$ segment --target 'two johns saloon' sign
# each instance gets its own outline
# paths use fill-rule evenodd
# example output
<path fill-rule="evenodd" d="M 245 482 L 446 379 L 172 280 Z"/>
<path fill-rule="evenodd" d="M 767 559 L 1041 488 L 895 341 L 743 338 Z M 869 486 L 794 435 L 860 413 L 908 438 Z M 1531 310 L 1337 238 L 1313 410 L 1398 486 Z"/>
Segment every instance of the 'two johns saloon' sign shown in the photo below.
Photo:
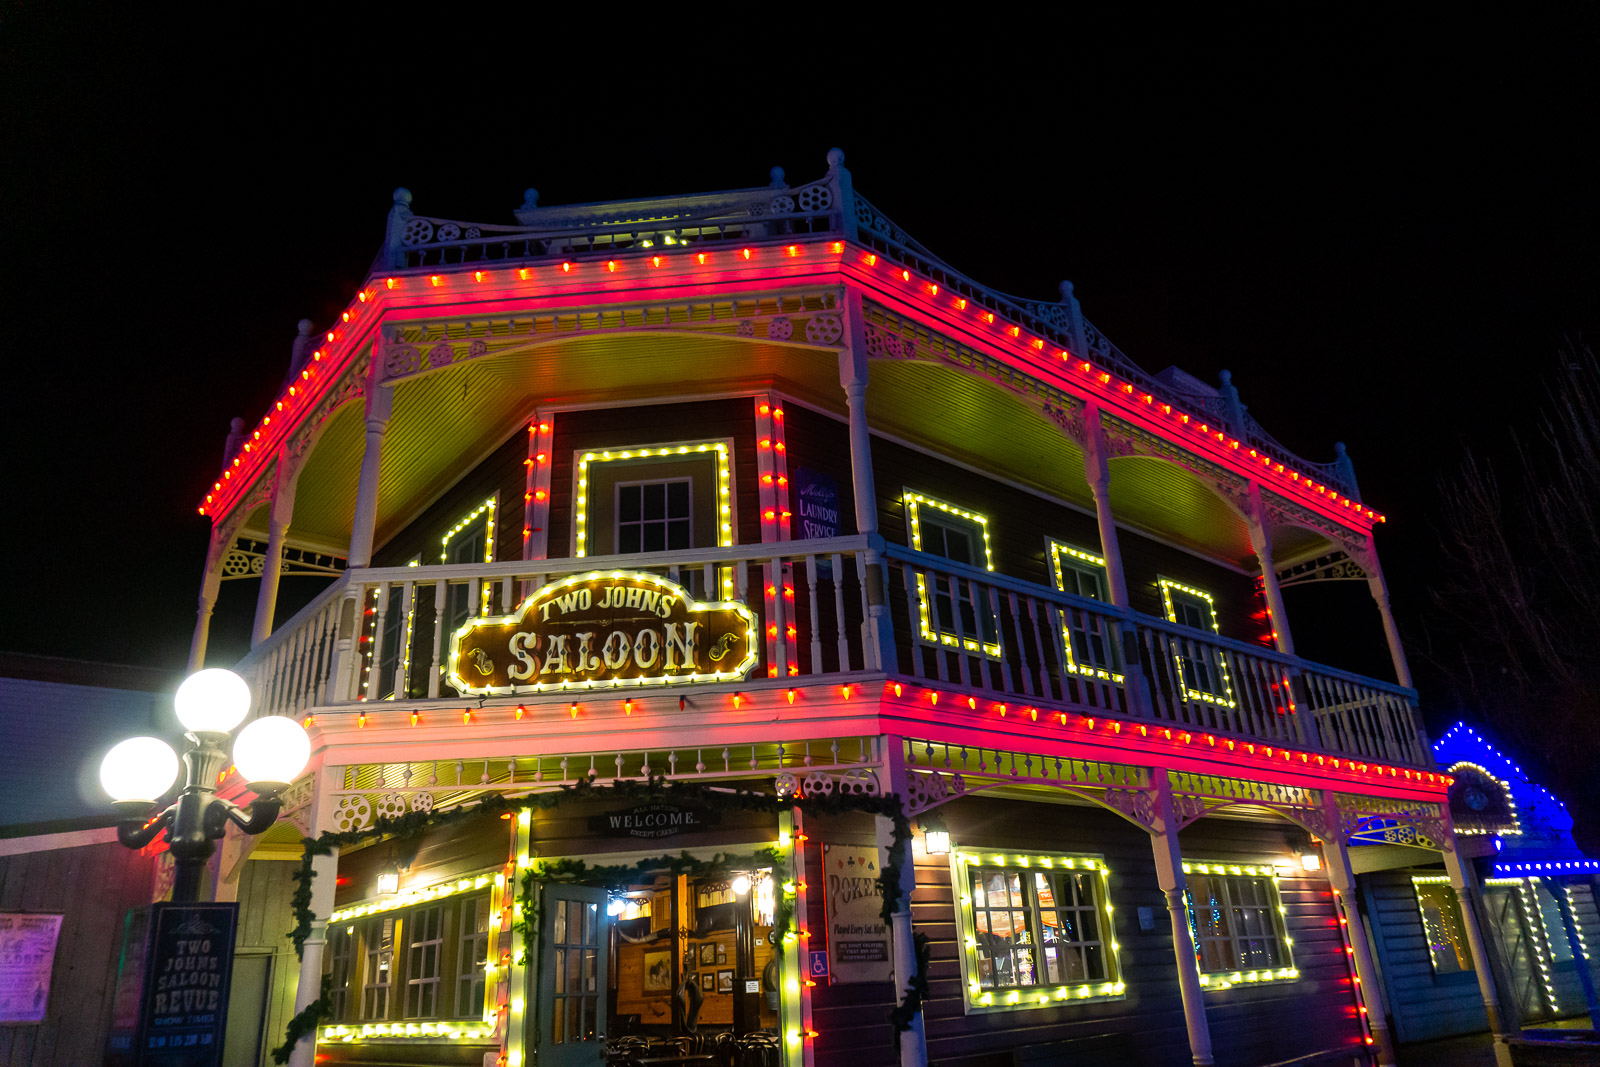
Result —
<path fill-rule="evenodd" d="M 505 694 L 551 686 L 610 682 L 727 681 L 743 679 L 757 663 L 757 643 L 753 614 L 738 602 L 698 603 L 678 584 L 651 573 L 612 571 L 576 575 L 542 587 L 509 616 L 472 619 L 455 634 L 450 651 L 450 680 L 466 694 Z"/>

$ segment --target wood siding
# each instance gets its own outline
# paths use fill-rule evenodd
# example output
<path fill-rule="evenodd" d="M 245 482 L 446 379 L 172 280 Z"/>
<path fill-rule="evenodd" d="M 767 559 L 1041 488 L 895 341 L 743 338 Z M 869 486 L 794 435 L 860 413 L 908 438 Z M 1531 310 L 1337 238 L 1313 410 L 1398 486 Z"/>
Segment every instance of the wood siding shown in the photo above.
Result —
<path fill-rule="evenodd" d="M 514 561 L 522 558 L 521 530 L 524 520 L 524 501 L 528 434 L 524 428 L 509 437 L 493 453 L 469 471 L 418 516 L 373 553 L 373 567 L 401 566 L 418 557 L 422 566 L 440 563 L 441 539 L 459 521 L 497 493 L 499 504 L 495 515 L 494 554 L 495 561 Z"/>
<path fill-rule="evenodd" d="M 1424 1041 L 1487 1029 L 1488 1023 L 1474 971 L 1436 976 L 1411 877 L 1415 871 L 1405 869 L 1374 872 L 1359 877 L 1365 912 L 1382 977 L 1395 1037 L 1398 1042 Z"/>
<path fill-rule="evenodd" d="M 294 1014 L 294 1002 L 298 986 L 299 962 L 288 935 L 294 924 L 291 902 L 299 861 L 249 861 L 245 863 L 239 877 L 238 898 L 240 909 L 235 954 L 268 955 L 270 960 L 266 1001 L 263 1005 L 261 1035 L 257 1063 L 263 1067 L 271 1063 L 271 1049 L 283 1043 L 286 1024 Z"/>
<path fill-rule="evenodd" d="M 51 977 L 46 1019 L 41 1025 L 0 1026 L 0 1064 L 34 1067 L 80 1067 L 101 1062 L 105 1049 L 127 910 L 150 904 L 155 861 L 114 842 L 0 857 L 0 911 L 64 914 Z"/>
<path fill-rule="evenodd" d="M 1099 808 L 968 797 L 941 808 L 956 848 L 1083 853 L 1102 857 L 1111 870 L 1109 889 L 1125 996 L 1012 1011 L 967 1012 L 948 857 L 917 854 L 912 910 L 915 929 L 931 938 L 930 998 L 924 1009 L 929 1061 L 944 1067 L 1008 1067 L 1015 1049 L 1050 1045 L 1061 1058 L 1098 1062 L 1109 1055 L 1126 1067 L 1188 1063 L 1190 1055 L 1166 903 L 1156 879 L 1150 837 L 1132 824 Z M 1279 887 L 1299 980 L 1204 993 L 1217 1065 L 1221 1067 L 1252 1067 L 1317 1050 L 1359 1046 L 1359 1027 L 1329 886 L 1319 873 L 1282 879 Z M 886 1016 L 895 999 L 890 984 L 819 985 L 812 991 L 818 1067 L 862 1067 L 897 1063 Z M 1258 864 L 1297 855 L 1307 847 L 1304 832 L 1284 826 L 1215 819 L 1198 822 L 1181 836 L 1187 856 Z M 805 863 L 815 886 L 823 840 L 871 841 L 870 819 L 860 818 L 810 821 Z M 826 930 L 822 894 L 813 890 L 806 919 L 810 931 Z M 1139 909 L 1149 908 L 1153 929 L 1139 929 Z"/>

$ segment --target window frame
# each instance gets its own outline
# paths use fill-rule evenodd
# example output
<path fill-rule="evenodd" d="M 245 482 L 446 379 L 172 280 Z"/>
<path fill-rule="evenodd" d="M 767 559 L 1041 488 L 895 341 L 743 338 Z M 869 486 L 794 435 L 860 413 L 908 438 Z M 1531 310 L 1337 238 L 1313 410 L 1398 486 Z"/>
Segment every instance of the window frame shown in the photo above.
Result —
<path fill-rule="evenodd" d="M 619 555 L 642 555 L 652 553 L 644 547 L 644 527 L 659 523 L 663 528 L 663 545 L 668 544 L 672 524 L 680 521 L 687 525 L 688 533 L 688 548 L 676 549 L 669 547 L 653 551 L 668 552 L 692 550 L 694 543 L 694 478 L 689 476 L 674 476 L 663 478 L 613 482 L 613 507 L 614 545 Z M 667 513 L 661 520 L 648 520 L 643 517 L 644 499 L 644 488 L 653 485 L 668 487 L 664 492 Z M 641 517 L 638 521 L 625 523 L 622 517 L 621 500 L 623 489 L 640 488 Z M 674 519 L 670 513 L 670 485 L 683 484 L 688 487 L 687 512 L 681 519 Z M 624 525 L 637 526 L 640 532 L 640 547 L 635 553 L 622 550 L 622 532 Z"/>
<path fill-rule="evenodd" d="M 1080 658 L 1093 661 L 1092 634 L 1074 629 L 1071 618 L 1064 611 L 1061 632 L 1064 669 L 1071 674 L 1122 684 L 1126 676 L 1115 668 L 1120 667 L 1121 651 L 1117 639 L 1118 633 L 1109 619 L 1104 620 L 1105 663 L 1080 662 Z M 1093 552 L 1047 537 L 1052 578 L 1058 591 L 1075 596 L 1084 596 L 1065 589 L 1066 574 L 1069 570 L 1093 579 L 1101 595 L 1091 598 L 1110 607 L 1108 578 L 1105 560 Z M 1081 637 L 1085 644 L 1081 650 L 1075 644 L 1074 637 Z M 1089 652 L 1087 656 L 1080 657 L 1079 651 Z"/>
<path fill-rule="evenodd" d="M 1218 646 L 1214 663 L 1204 662 L 1188 663 L 1183 653 L 1175 648 L 1173 653 L 1178 679 L 1188 699 L 1206 702 L 1225 708 L 1234 708 L 1236 703 L 1226 656 Z M 1216 612 L 1213 593 L 1161 576 L 1157 577 L 1168 622 L 1187 630 L 1204 630 L 1179 621 L 1174 594 L 1201 603 L 1209 617 L 1212 633 L 1220 637 L 1220 623 Z M 1201 684 L 1202 678 L 1212 683 L 1209 687 Z M 1190 685 L 1191 671 L 1195 684 Z M 1210 677 L 1214 671 L 1216 682 Z"/>
<path fill-rule="evenodd" d="M 1411 879 L 1412 887 L 1424 940 L 1428 948 L 1431 972 L 1436 981 L 1456 980 L 1462 975 L 1475 976 L 1475 964 L 1470 955 L 1470 947 L 1463 966 L 1463 957 L 1452 940 L 1448 949 L 1458 965 L 1456 970 L 1440 971 L 1436 949 L 1446 947 L 1435 944 L 1427 913 L 1424 908 L 1423 891 L 1443 890 L 1452 909 L 1452 915 L 1441 914 L 1441 919 L 1447 926 L 1453 921 L 1464 938 L 1464 917 L 1457 898 L 1447 876 L 1413 875 Z M 1440 932 L 1448 935 L 1448 930 Z"/>
<path fill-rule="evenodd" d="M 1201 985 L 1207 989 L 1224 990 L 1243 983 L 1257 984 L 1298 981 L 1300 973 L 1294 962 L 1294 941 L 1287 928 L 1287 912 L 1279 887 L 1280 876 L 1273 865 L 1243 864 L 1225 861 L 1185 859 L 1182 864 L 1185 880 L 1185 906 Z M 1219 879 L 1228 892 L 1227 909 L 1259 909 L 1273 923 L 1273 937 L 1281 946 L 1282 964 L 1277 967 L 1246 969 L 1237 967 L 1207 970 L 1204 957 L 1205 942 L 1227 941 L 1233 945 L 1235 963 L 1240 958 L 1239 943 L 1247 939 L 1238 933 L 1225 937 L 1202 937 L 1195 909 L 1193 892 L 1189 877 L 1194 873 L 1210 879 Z M 1263 880 L 1268 901 L 1266 905 L 1235 904 L 1232 879 L 1256 878 Z"/>
<path fill-rule="evenodd" d="M 911 549 L 946 559 L 950 558 L 923 548 L 921 507 L 926 506 L 944 514 L 932 520 L 937 525 L 955 526 L 946 516 L 971 524 L 980 535 L 983 553 L 983 570 L 996 573 L 986 514 L 968 510 L 908 488 L 902 490 L 902 500 L 906 514 L 907 539 Z M 942 619 L 936 632 L 932 622 L 926 576 L 919 571 L 915 575 L 918 599 L 920 640 L 925 643 L 982 655 L 998 660 L 1003 658 L 1000 621 L 996 613 L 984 607 L 992 628 L 993 641 L 983 634 L 981 624 L 974 626 L 978 632 L 971 636 L 957 635 L 953 629 L 947 630 Z M 979 618 L 980 605 L 974 604 L 974 622 Z M 934 597 L 943 595 L 935 590 Z"/>
<path fill-rule="evenodd" d="M 454 1018 L 464 1019 L 476 1016 L 490 1021 L 488 997 L 491 989 L 486 968 L 491 961 L 491 950 L 495 940 L 493 894 L 475 892 L 461 898 L 457 912 L 458 925 L 455 939 Z M 462 985 L 467 983 L 469 990 L 477 990 L 478 1007 L 476 1012 L 462 1009 Z M 474 920 L 480 909 L 486 920 L 485 929 L 481 932 L 469 927 L 467 913 L 469 907 L 474 911 Z M 472 960 L 467 953 L 469 945 L 475 946 L 480 939 L 483 945 L 483 961 Z"/>
<path fill-rule="evenodd" d="M 967 1014 L 1038 1009 L 1073 1002 L 1125 999 L 1126 991 L 1114 921 L 1114 907 L 1110 901 L 1110 871 L 1101 855 L 1080 853 L 1000 852 L 952 842 L 949 861 L 961 955 L 963 1005 Z M 1095 872 L 1095 900 L 1098 940 L 1075 944 L 1099 944 L 1106 969 L 1105 978 L 1089 982 L 1067 983 L 1042 981 L 1035 985 L 985 989 L 980 980 L 975 911 L 972 896 L 972 873 L 986 870 L 1053 874 Z M 1042 951 L 1045 947 L 1040 911 L 1065 909 L 1040 909 L 1031 880 L 1027 880 L 1026 909 L 1032 943 L 1041 952 L 1035 957 L 1036 975 L 1047 974 Z"/>

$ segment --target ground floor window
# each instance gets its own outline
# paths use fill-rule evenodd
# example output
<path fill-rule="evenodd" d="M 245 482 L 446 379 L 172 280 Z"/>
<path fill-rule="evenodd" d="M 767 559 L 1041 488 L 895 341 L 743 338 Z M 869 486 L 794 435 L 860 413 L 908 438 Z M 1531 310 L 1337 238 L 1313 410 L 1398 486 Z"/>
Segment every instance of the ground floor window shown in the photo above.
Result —
<path fill-rule="evenodd" d="M 1455 892 L 1443 876 L 1413 877 L 1413 884 L 1423 928 L 1427 941 L 1434 974 L 1453 974 L 1473 969 L 1463 918 Z"/>
<path fill-rule="evenodd" d="M 1058 854 L 1021 854 L 978 852 L 958 846 L 952 853 L 953 877 L 959 896 L 958 914 L 965 943 L 964 963 L 969 1008 L 1032 1007 L 1056 1001 L 1122 993 L 1108 894 L 1109 871 L 1099 857 Z"/>
<path fill-rule="evenodd" d="M 1292 939 L 1288 936 L 1283 920 L 1285 913 L 1277 888 L 1277 878 L 1273 868 L 1214 863 L 1184 863 L 1188 884 L 1188 917 L 1202 976 L 1215 978 L 1227 983 L 1299 977 L 1291 956 Z"/>

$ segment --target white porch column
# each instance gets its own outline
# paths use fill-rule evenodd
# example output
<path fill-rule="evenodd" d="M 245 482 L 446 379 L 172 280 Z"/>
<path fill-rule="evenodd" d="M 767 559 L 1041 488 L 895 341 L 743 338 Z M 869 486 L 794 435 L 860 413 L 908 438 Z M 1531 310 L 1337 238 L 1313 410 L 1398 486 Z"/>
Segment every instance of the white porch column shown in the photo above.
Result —
<path fill-rule="evenodd" d="M 1086 405 L 1084 416 L 1086 436 L 1084 455 L 1086 476 L 1095 504 L 1102 556 L 1105 562 L 1110 597 L 1113 605 L 1126 611 L 1131 609 L 1116 528 L 1109 495 L 1109 471 L 1099 406 L 1091 402 Z"/>
<path fill-rule="evenodd" d="M 1248 520 L 1249 537 L 1262 574 L 1264 591 L 1270 616 L 1275 646 L 1280 653 L 1291 656 L 1295 654 L 1288 618 L 1279 584 L 1269 539 L 1265 513 L 1259 484 L 1252 481 L 1248 489 L 1250 509 Z"/>
<path fill-rule="evenodd" d="M 1462 862 L 1458 848 L 1442 852 L 1445 868 L 1462 913 L 1464 927 L 1490 1029 L 1494 1036 L 1494 1049 L 1498 1067 L 1513 1067 L 1507 1040 L 1514 1031 L 1520 1032 L 1520 1020 L 1511 1028 L 1500 994 L 1502 984 L 1497 958 L 1492 956 L 1484 935 L 1484 913 L 1476 879 L 1471 869 Z"/>
<path fill-rule="evenodd" d="M 1411 672 L 1392 611 L 1388 589 L 1378 559 L 1375 543 L 1369 537 L 1364 558 L 1357 560 L 1367 574 L 1369 589 L 1380 613 L 1398 683 L 1408 688 L 1414 688 Z"/>
<path fill-rule="evenodd" d="M 1214 1062 L 1198 962 L 1189 925 L 1185 895 L 1187 887 L 1183 869 L 1170 781 L 1166 768 L 1151 768 L 1152 783 L 1157 803 L 1157 824 L 1151 835 L 1158 883 L 1166 898 L 1172 928 L 1174 953 L 1193 1064 L 1197 1067 L 1210 1067 Z"/>
<path fill-rule="evenodd" d="M 1327 825 L 1333 828 L 1334 840 L 1323 840 L 1321 849 L 1330 884 L 1341 906 L 1341 917 L 1346 923 L 1347 936 L 1361 990 L 1360 1002 L 1365 1008 L 1373 1042 L 1372 1048 L 1380 1067 L 1393 1067 L 1396 1061 L 1393 1041 L 1387 1026 L 1377 969 L 1357 901 L 1355 877 L 1342 831 L 1338 830 L 1340 819 L 1335 792 L 1323 789 L 1323 808 Z"/>
<path fill-rule="evenodd" d="M 203 571 L 201 590 L 198 599 L 196 628 L 193 635 L 186 673 L 193 673 L 203 668 L 209 637 L 209 628 L 215 605 L 219 594 L 223 560 L 232 547 L 237 528 L 236 524 L 214 525 Z"/>
<path fill-rule="evenodd" d="M 251 644 L 253 648 L 265 641 L 272 633 L 277 595 L 281 576 L 284 545 L 293 511 L 296 473 L 287 469 L 288 455 L 284 450 L 278 456 L 273 494 L 269 514 L 269 533 L 254 619 Z"/>
<path fill-rule="evenodd" d="M 868 368 L 863 301 L 859 290 L 847 289 L 844 308 L 845 346 L 839 353 L 840 383 L 846 393 L 855 517 L 858 533 L 870 539 L 864 557 L 867 616 L 863 628 L 865 666 L 868 671 L 894 671 L 897 667 L 887 594 L 887 577 L 885 563 L 877 548 L 878 510 L 865 396 L 868 378 Z"/>
<path fill-rule="evenodd" d="M 906 994 L 917 971 L 914 935 L 911 911 L 911 895 L 915 885 L 915 864 L 910 840 L 905 841 L 898 856 L 893 856 L 893 820 L 882 815 L 874 817 L 876 842 L 885 856 L 900 863 L 900 896 L 898 906 L 892 914 L 891 931 L 894 988 L 897 1002 Z M 881 777 L 882 792 L 886 795 L 897 794 L 904 803 L 907 796 L 903 741 L 899 736 L 887 735 L 879 738 L 884 747 Z M 900 1035 L 900 1067 L 927 1067 L 928 1061 L 923 1012 L 919 1012 L 911 1021 L 911 1028 Z"/>
<path fill-rule="evenodd" d="M 358 483 L 347 568 L 351 569 L 370 566 L 372 554 L 379 494 L 382 445 L 392 410 L 392 388 L 368 383 L 365 443 Z"/>
<path fill-rule="evenodd" d="M 319 997 L 323 972 L 328 918 L 333 910 L 337 879 L 338 851 L 336 847 L 329 855 L 313 857 L 310 907 L 313 913 L 310 933 L 303 947 L 293 1013 L 298 1014 Z M 324 766 L 315 771 L 316 781 L 308 815 L 309 836 L 316 837 L 333 826 L 331 817 L 335 801 L 333 790 L 342 783 L 342 768 Z M 314 1067 L 316 1043 L 314 1032 L 296 1043 L 289 1060 L 289 1067 Z"/>

